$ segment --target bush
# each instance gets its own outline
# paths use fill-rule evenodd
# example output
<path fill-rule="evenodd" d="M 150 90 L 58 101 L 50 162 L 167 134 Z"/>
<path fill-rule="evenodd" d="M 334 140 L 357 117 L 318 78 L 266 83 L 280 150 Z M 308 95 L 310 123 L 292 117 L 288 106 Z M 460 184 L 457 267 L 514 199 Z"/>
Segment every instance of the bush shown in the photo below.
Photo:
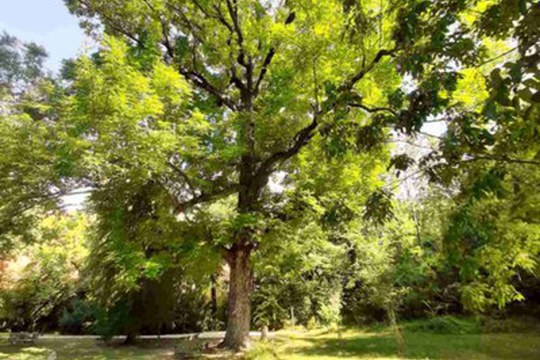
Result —
<path fill-rule="evenodd" d="M 404 324 L 404 330 L 411 332 L 425 332 L 441 334 L 472 334 L 480 332 L 480 322 L 472 318 L 459 318 L 452 316 L 442 316 L 440 317 L 434 317 L 429 319 L 423 320 L 412 321 Z"/>
<path fill-rule="evenodd" d="M 136 328 L 135 322 L 130 315 L 130 306 L 127 301 L 123 301 L 108 309 L 100 309 L 94 326 L 95 334 L 101 336 L 102 340 L 108 341 L 117 335 L 131 333 L 134 328 Z"/>
<path fill-rule="evenodd" d="M 482 317 L 481 322 L 482 332 L 487 333 L 520 333 L 536 331 L 540 330 L 540 325 L 538 319 L 533 317 L 520 317 L 500 319 L 489 317 Z"/>
<path fill-rule="evenodd" d="M 309 330 L 313 330 L 318 329 L 320 328 L 320 324 L 318 320 L 314 317 L 311 317 L 308 321 L 306 325 L 306 328 Z"/>
<path fill-rule="evenodd" d="M 69 308 L 65 308 L 59 318 L 58 323 L 62 334 L 74 334 L 72 335 L 88 334 L 92 334 L 92 327 L 96 317 L 96 308 L 92 305 L 85 301 L 80 299 L 74 299 Z"/>

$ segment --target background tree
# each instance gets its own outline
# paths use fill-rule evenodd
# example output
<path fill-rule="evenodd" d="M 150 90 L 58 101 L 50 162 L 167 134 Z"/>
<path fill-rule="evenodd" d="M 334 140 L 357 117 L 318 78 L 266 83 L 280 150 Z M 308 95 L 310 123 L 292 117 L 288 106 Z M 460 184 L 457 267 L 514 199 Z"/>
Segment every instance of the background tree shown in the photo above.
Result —
<path fill-rule="evenodd" d="M 63 308 L 83 290 L 85 286 L 82 276 L 82 271 L 88 250 L 86 246 L 86 233 L 89 222 L 88 218 L 82 214 L 67 216 L 60 214 L 55 214 L 43 218 L 39 223 L 39 227 L 33 228 L 34 236 L 37 240 L 35 244 L 28 246 L 19 245 L 10 255 L 1 278 L 0 297 L 0 318 L 7 320 L 7 326 L 14 330 L 25 331 L 45 331 L 50 323 L 55 323 Z"/>
<path fill-rule="evenodd" d="M 381 176 L 385 171 L 385 166 L 390 154 L 385 145 L 367 154 L 358 154 L 345 148 L 335 154 L 321 142 L 315 141 L 288 164 L 287 173 L 283 181 L 283 194 L 274 194 L 267 202 L 267 216 L 272 219 L 261 240 L 261 245 L 254 259 L 255 269 L 255 288 L 253 297 L 255 317 L 260 326 L 265 323 L 273 328 L 281 326 L 293 307 L 296 324 L 314 326 L 318 324 L 337 326 L 341 320 L 342 293 L 355 270 L 351 266 L 354 256 L 354 246 L 347 234 L 353 221 L 363 222 L 365 201 L 373 192 L 385 183 Z"/>
<path fill-rule="evenodd" d="M 61 130 L 57 126 L 59 101 L 64 94 L 60 81 L 54 78 L 44 70 L 43 64 L 47 56 L 46 50 L 34 43 L 26 43 L 5 33 L 0 36 L 0 146 L 2 150 L 0 157 L 0 196 L 3 200 L 0 204 L 0 254 L 8 252 L 16 239 L 28 242 L 35 240 L 31 230 L 39 225 L 40 218 L 49 210 L 57 209 L 61 204 L 61 196 L 74 188 L 70 178 L 74 170 L 71 154 L 67 153 Z"/>

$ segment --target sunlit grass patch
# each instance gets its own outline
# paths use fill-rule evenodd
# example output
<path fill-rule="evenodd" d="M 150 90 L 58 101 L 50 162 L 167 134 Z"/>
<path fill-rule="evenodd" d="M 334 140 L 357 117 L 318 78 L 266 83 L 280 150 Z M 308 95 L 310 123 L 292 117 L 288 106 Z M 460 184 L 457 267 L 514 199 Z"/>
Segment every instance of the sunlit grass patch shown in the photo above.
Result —
<path fill-rule="evenodd" d="M 315 331 L 279 332 L 275 341 L 267 343 L 257 343 L 252 351 L 248 354 L 247 358 L 267 360 L 275 359 L 290 360 L 306 360 L 310 359 L 325 360 L 352 359 L 462 359 L 478 360 L 499 359 L 510 359 L 537 360 L 540 353 L 540 333 L 500 334 L 465 333 L 449 334 L 438 334 L 418 331 L 418 323 L 414 325 L 415 331 L 405 331 L 405 342 L 404 357 L 400 357 L 394 334 L 388 329 L 370 330 L 349 329 L 342 331 L 339 335 L 335 332 Z"/>
<path fill-rule="evenodd" d="M 415 321 L 412 326 L 408 323 L 403 324 L 405 343 L 404 356 L 400 357 L 394 335 L 391 329 L 386 327 L 352 328 L 343 329 L 339 334 L 333 330 L 289 331 L 279 331 L 274 340 L 266 342 L 255 341 L 254 348 L 245 354 L 245 360 L 303 360 L 386 359 L 456 359 L 479 360 L 506 359 L 535 360 L 539 358 L 540 350 L 540 332 L 534 330 L 521 332 L 493 333 L 434 333 L 420 330 L 432 325 L 422 325 Z M 152 340 L 141 340 L 136 346 L 106 345 L 102 342 L 94 339 L 42 338 L 32 347 L 20 347 L 7 345 L 7 338 L 0 337 L 0 360 L 46 360 L 50 350 L 56 350 L 59 360 L 174 360 L 174 348 L 181 345 L 185 340 L 172 339 Z M 230 352 L 216 351 L 199 353 L 200 357 L 193 358 L 226 360 L 243 358 L 240 356 L 233 356 Z"/>
<path fill-rule="evenodd" d="M 52 350 L 56 351 L 58 360 L 122 360 L 128 359 L 139 360 L 163 360 L 174 359 L 174 350 L 175 342 L 171 341 L 142 341 L 136 346 L 105 345 L 103 342 L 92 339 L 71 339 L 58 337 L 54 339 L 39 339 L 32 348 L 8 345 L 6 341 L 2 340 L 0 344 L 0 360 L 46 360 Z"/>
<path fill-rule="evenodd" d="M 8 349 L 4 349 L 0 348 L 0 359 L 3 360 L 47 360 L 52 352 L 50 349 L 35 347 L 27 347 L 18 349 L 14 348 Z"/>

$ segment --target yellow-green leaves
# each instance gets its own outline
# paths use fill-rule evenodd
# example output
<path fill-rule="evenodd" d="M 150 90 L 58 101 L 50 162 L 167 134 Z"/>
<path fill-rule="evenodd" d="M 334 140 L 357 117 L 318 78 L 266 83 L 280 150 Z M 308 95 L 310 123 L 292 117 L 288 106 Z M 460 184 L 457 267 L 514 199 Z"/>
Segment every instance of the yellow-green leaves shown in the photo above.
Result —
<path fill-rule="evenodd" d="M 189 98 L 191 91 L 187 82 L 179 73 L 170 66 L 165 65 L 161 62 L 159 62 L 154 65 L 151 83 L 156 93 L 162 100 L 167 102 L 174 106 L 182 105 Z"/>
<path fill-rule="evenodd" d="M 182 138 L 178 136 L 178 130 L 186 120 L 186 105 L 190 97 L 190 90 L 186 82 L 176 71 L 159 61 L 153 64 L 151 71 L 146 71 L 138 66 L 137 61 L 129 53 L 125 43 L 112 37 L 107 37 L 97 59 L 86 58 L 80 59 L 75 86 L 75 95 L 69 98 L 67 115 L 70 119 L 68 126 L 82 130 L 81 136 L 88 144 L 86 162 L 96 176 L 116 176 L 128 171 L 138 175 L 151 176 L 165 171 L 168 158 L 178 148 Z"/>
<path fill-rule="evenodd" d="M 458 102 L 468 109 L 473 110 L 478 110 L 482 106 L 489 96 L 485 84 L 485 77 L 479 69 L 475 68 L 465 69 L 460 72 L 462 76 L 457 83 L 457 88 L 453 95 L 454 101 Z"/>

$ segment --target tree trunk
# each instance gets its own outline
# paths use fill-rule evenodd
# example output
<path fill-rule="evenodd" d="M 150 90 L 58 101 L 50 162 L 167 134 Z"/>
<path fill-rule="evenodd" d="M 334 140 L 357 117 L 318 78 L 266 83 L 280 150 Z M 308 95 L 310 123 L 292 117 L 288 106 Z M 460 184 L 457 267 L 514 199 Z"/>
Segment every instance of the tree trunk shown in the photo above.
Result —
<path fill-rule="evenodd" d="M 128 332 L 125 339 L 123 343 L 125 345 L 134 345 L 136 342 L 136 338 L 137 338 L 136 334 L 132 332 Z"/>
<path fill-rule="evenodd" d="M 396 317 L 393 304 L 389 304 L 387 308 L 387 313 L 396 338 L 398 354 L 401 357 L 403 357 L 405 352 L 405 343 L 403 335 L 397 323 Z"/>
<path fill-rule="evenodd" d="M 217 277 L 214 273 L 211 277 L 211 312 L 213 323 L 217 323 L 218 310 L 217 297 Z"/>
<path fill-rule="evenodd" d="M 227 325 L 225 338 L 222 345 L 238 351 L 250 347 L 250 342 L 249 334 L 251 318 L 250 297 L 252 289 L 253 275 L 250 258 L 252 252 L 254 248 L 253 234 L 251 229 L 246 227 L 238 231 L 234 245 L 227 251 L 227 259 L 230 269 L 230 277 L 229 284 Z M 242 156 L 238 167 L 240 188 L 238 195 L 237 211 L 243 215 L 252 215 L 256 210 L 261 191 L 267 183 L 269 175 L 257 168 L 257 158 L 255 152 L 255 126 L 253 114 L 253 67 L 250 57 L 249 64 L 246 68 L 246 89 L 241 92 L 245 120 L 241 134 L 242 141 L 246 147 L 246 151 Z"/>
<path fill-rule="evenodd" d="M 264 325 L 261 330 L 261 341 L 267 341 L 269 338 L 269 330 L 267 325 Z"/>
<path fill-rule="evenodd" d="M 249 335 L 251 314 L 250 303 L 250 296 L 252 288 L 252 271 L 250 259 L 251 251 L 248 247 L 235 245 L 228 253 L 227 259 L 230 269 L 230 274 L 228 300 L 228 310 L 226 334 L 222 345 L 227 348 L 238 350 L 247 349 L 250 345 L 250 339 Z"/>

